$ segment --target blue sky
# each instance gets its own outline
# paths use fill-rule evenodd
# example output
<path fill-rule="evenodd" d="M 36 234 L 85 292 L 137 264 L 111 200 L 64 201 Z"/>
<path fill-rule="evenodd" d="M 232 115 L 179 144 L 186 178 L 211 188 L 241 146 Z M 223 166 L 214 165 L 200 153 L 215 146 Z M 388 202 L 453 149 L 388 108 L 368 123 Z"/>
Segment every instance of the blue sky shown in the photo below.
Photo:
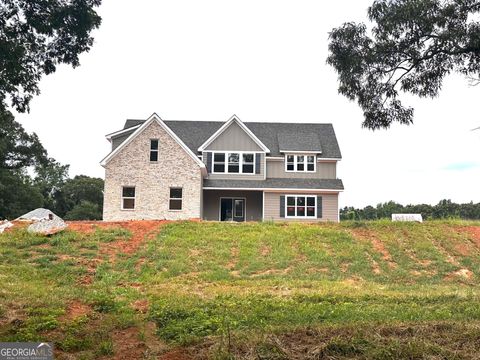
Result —
<path fill-rule="evenodd" d="M 179 0 L 175 1 L 144 0 L 137 2 L 105 0 L 100 9 L 104 24 L 95 33 L 95 44 L 91 52 L 81 55 L 81 66 L 75 69 L 63 66 L 54 74 L 44 78 L 40 84 L 42 93 L 33 100 L 31 114 L 20 114 L 17 119 L 29 130 L 37 132 L 50 154 L 63 163 L 71 163 L 71 175 L 80 174 L 103 177 L 104 173 L 99 163 L 110 149 L 104 135 L 121 128 L 126 118 L 145 118 L 154 112 L 168 120 L 226 120 L 235 113 L 244 121 L 271 121 L 330 122 L 334 125 L 343 155 L 337 174 L 344 180 L 345 191 L 340 198 L 341 205 L 364 206 L 390 200 L 406 203 L 436 203 L 445 197 L 459 202 L 480 201 L 480 167 L 471 165 L 480 162 L 480 131 L 472 132 L 473 128 L 480 126 L 478 111 L 479 86 L 473 87 L 459 75 L 446 78 L 440 97 L 433 99 L 420 99 L 408 96 L 402 98 L 405 104 L 415 106 L 415 124 L 411 126 L 394 125 L 391 129 L 373 132 L 361 128 L 362 114 L 357 105 L 338 95 L 336 74 L 325 62 L 327 55 L 328 31 L 346 21 L 364 21 L 370 0 L 341 0 L 325 2 L 316 0 L 284 1 Z"/>

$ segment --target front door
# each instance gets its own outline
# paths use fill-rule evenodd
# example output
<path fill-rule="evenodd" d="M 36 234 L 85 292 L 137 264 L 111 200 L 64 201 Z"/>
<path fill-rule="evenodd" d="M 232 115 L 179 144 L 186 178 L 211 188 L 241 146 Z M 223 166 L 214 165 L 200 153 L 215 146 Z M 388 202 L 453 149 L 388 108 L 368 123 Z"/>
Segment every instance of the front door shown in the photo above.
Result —
<path fill-rule="evenodd" d="M 239 198 L 221 198 L 220 203 L 220 221 L 234 221 L 241 222 L 245 221 L 245 199 Z"/>

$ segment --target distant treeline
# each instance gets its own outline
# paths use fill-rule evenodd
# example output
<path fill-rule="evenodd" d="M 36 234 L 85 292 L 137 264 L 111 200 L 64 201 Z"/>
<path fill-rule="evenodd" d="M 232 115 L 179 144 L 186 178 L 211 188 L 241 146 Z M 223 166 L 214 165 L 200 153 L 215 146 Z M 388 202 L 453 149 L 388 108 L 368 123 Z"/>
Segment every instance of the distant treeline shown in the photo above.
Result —
<path fill-rule="evenodd" d="M 442 200 L 436 205 L 421 204 L 415 205 L 404 205 L 391 201 L 379 204 L 375 207 L 371 206 L 367 206 L 363 209 L 359 209 L 352 207 L 345 207 L 340 210 L 340 220 L 372 220 L 386 218 L 391 218 L 392 213 L 420 213 L 424 219 L 443 219 L 448 218 L 473 219 L 480 219 L 480 203 L 474 204 L 473 202 L 461 204 L 454 203 L 450 200 Z"/>

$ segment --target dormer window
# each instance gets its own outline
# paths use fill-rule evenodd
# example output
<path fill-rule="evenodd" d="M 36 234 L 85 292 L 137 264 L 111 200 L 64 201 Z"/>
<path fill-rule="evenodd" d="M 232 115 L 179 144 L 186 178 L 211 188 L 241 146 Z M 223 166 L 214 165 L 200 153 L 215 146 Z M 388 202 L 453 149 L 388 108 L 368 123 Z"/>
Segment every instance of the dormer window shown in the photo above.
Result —
<path fill-rule="evenodd" d="M 158 160 L 159 144 L 159 140 L 157 139 L 151 139 L 150 142 L 150 161 L 153 162 L 157 162 Z"/>
<path fill-rule="evenodd" d="M 316 155 L 300 154 L 285 154 L 285 172 L 316 172 Z"/>
<path fill-rule="evenodd" d="M 245 174 L 255 174 L 255 153 L 245 152 L 213 152 L 213 173 Z"/>

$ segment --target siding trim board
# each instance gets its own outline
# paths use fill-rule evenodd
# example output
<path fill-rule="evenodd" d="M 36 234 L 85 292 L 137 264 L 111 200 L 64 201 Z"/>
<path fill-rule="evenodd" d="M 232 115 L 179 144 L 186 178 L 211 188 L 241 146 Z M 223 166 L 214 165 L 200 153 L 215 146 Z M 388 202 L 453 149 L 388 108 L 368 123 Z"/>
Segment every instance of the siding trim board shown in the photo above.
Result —
<path fill-rule="evenodd" d="M 257 191 L 280 192 L 293 191 L 310 192 L 314 192 L 331 193 L 338 194 L 339 192 L 343 192 L 343 190 L 334 189 L 336 190 L 328 189 L 322 189 L 300 188 L 246 188 L 224 187 L 205 187 L 204 185 L 203 189 L 206 190 L 230 190 L 253 191 Z"/>

